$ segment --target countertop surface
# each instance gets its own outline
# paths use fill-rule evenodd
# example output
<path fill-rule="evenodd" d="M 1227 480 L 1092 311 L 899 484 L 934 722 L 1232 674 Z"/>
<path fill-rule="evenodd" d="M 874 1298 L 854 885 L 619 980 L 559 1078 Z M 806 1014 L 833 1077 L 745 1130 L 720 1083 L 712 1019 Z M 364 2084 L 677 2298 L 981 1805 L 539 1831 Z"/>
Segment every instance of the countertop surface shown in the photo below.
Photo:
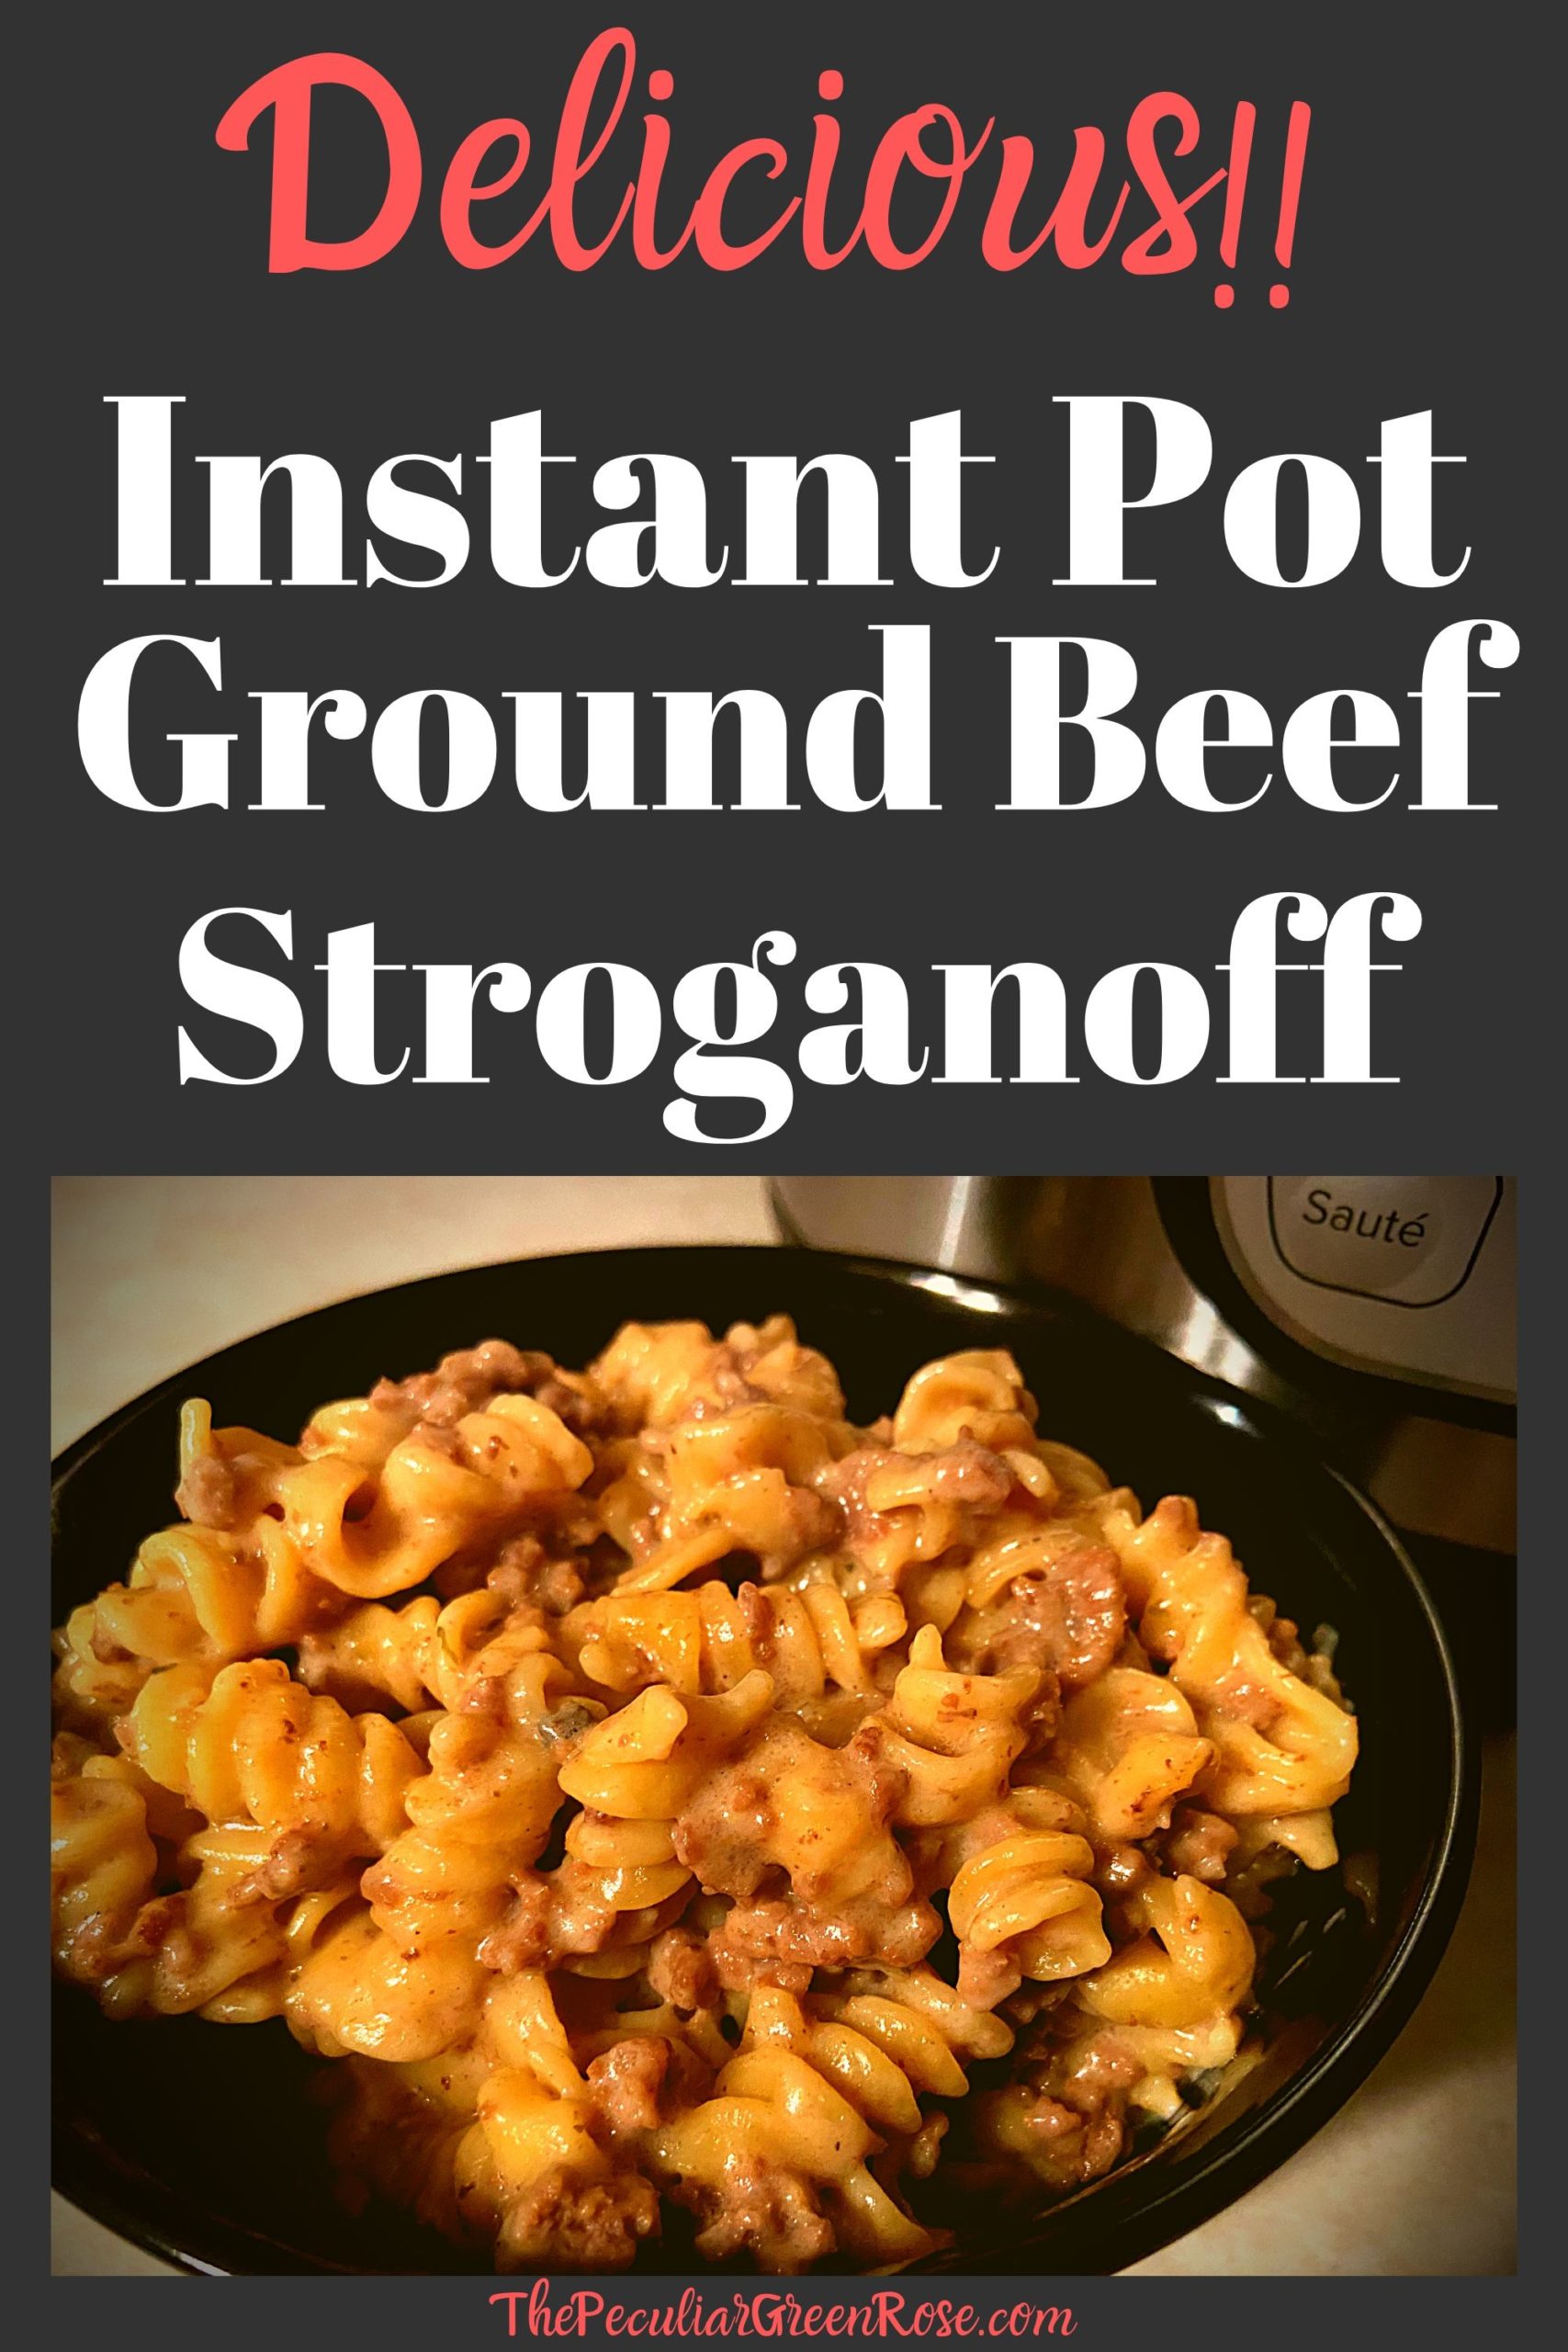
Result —
<path fill-rule="evenodd" d="M 767 1241 L 774 1238 L 762 1179 L 715 1178 L 68 1178 L 55 1183 L 52 1419 L 56 1450 L 115 1408 L 186 1363 L 252 1331 L 339 1297 L 455 1266 L 575 1249 L 659 1242 Z M 1479 1858 L 1454 1939 L 1415 2018 L 1367 2083 L 1306 2146 L 1260 2186 L 1129 2274 L 1495 2274 L 1513 2270 L 1515 2256 L 1515 1876 L 1512 1742 L 1488 1743 Z M 54 2197 L 53 2267 L 58 2274 L 167 2275 L 166 2267 Z"/>

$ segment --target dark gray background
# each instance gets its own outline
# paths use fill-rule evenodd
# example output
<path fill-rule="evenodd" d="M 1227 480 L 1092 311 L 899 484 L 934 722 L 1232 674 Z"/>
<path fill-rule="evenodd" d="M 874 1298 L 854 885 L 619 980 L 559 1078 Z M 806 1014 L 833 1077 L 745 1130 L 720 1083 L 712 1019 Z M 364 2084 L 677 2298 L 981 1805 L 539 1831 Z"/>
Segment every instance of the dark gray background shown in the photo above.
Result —
<path fill-rule="evenodd" d="M 1290 310 L 1267 308 L 1274 266 L 1254 215 L 1233 311 L 1213 310 L 1210 270 L 1140 283 L 1108 265 L 1070 278 L 1047 256 L 1008 278 L 980 269 L 962 220 L 932 263 L 894 278 L 859 260 L 819 278 L 788 247 L 724 280 L 686 264 L 649 279 L 621 255 L 573 279 L 539 246 L 500 271 L 470 278 L 439 247 L 431 182 L 465 130 L 495 112 L 548 126 L 572 60 L 608 10 L 338 6 L 39 12 L 19 40 L 13 131 L 30 174 L 14 224 L 13 280 L 31 309 L 14 369 L 37 413 L 14 454 L 27 629 L 10 706 L 22 887 L 12 894 L 14 1037 L 27 1107 L 11 1148 L 37 1233 L 45 1169 L 1063 1168 L 1483 1164 L 1523 1172 L 1529 1249 L 1527 1394 L 1544 1398 L 1545 1171 L 1560 1061 L 1552 943 L 1557 747 L 1546 704 L 1557 663 L 1544 610 L 1554 462 L 1540 323 L 1550 289 L 1532 96 L 1544 79 L 1535 10 L 1500 6 L 1461 31 L 1430 11 L 1000 7 L 945 11 L 627 7 L 645 61 L 677 72 L 675 194 L 738 134 L 802 135 L 822 64 L 846 71 L 846 141 L 930 96 L 1030 132 L 1064 161 L 1075 122 L 1117 123 L 1147 90 L 1174 85 L 1216 120 L 1249 95 L 1274 133 L 1295 96 L 1314 108 Z M 319 1034 L 287 1080 L 254 1091 L 176 1086 L 177 940 L 198 913 L 234 901 L 294 910 L 301 966 L 330 927 L 373 919 L 400 961 L 519 959 L 536 974 L 611 955 L 660 980 L 785 927 L 813 963 L 1044 959 L 1063 970 L 1073 1004 L 1113 964 L 1162 957 L 1210 976 L 1241 904 L 1261 890 L 1395 888 L 1422 901 L 1427 928 L 1377 1001 L 1381 1089 L 1117 1088 L 1086 1062 L 1071 1092 L 800 1088 L 789 1127 L 753 1152 L 678 1147 L 660 1125 L 672 1046 L 641 1085 L 595 1093 L 549 1078 L 518 1024 L 480 1035 L 489 1088 L 349 1090 L 326 1072 Z M 907 419 L 961 405 L 968 445 L 1002 461 L 973 477 L 976 544 L 1005 543 L 995 580 L 976 591 L 610 593 L 581 581 L 540 598 L 500 589 L 480 561 L 439 594 L 113 592 L 112 428 L 107 391 L 182 390 L 191 449 L 321 450 L 354 482 L 394 449 L 477 450 L 489 417 L 537 404 L 580 470 L 624 448 L 856 450 L 884 464 L 892 549 Z M 470 689 L 767 685 L 801 718 L 827 689 L 861 681 L 871 618 L 931 621 L 941 819 L 535 818 L 496 786 L 481 808 L 444 821 L 404 817 L 382 801 L 356 745 L 337 751 L 330 814 L 291 821 L 207 813 L 178 823 L 114 810 L 85 782 L 74 753 L 75 698 L 96 655 L 141 629 L 223 636 L 233 703 L 250 687 L 353 685 L 375 707 L 416 682 Z M 1507 619 L 1525 645 L 1475 731 L 1495 817 L 1321 819 L 1277 791 L 1242 820 L 1190 817 L 1149 786 L 1125 808 L 1081 820 L 994 816 L 1007 740 L 998 633 L 1077 630 L 1120 639 L 1139 659 L 1143 718 L 1202 684 L 1238 685 L 1282 713 L 1327 684 L 1360 683 L 1397 702 L 1438 624 L 1474 612 Z M 246 82 L 288 55 L 338 45 L 366 55 L 411 98 L 426 151 L 427 201 L 400 253 L 364 276 L 270 279 L 264 271 L 265 160 L 220 154 L 211 127 Z M 1218 539 L 1223 485 L 1252 457 L 1301 447 L 1358 468 L 1382 417 L 1431 405 L 1447 451 L 1441 505 L 1476 552 L 1455 590 L 1422 595 L 1388 583 L 1369 545 L 1342 582 L 1292 600 L 1240 580 Z M 1160 592 L 1053 591 L 1063 513 L 1058 391 L 1156 392 L 1196 403 L 1215 432 L 1216 477 L 1199 500 L 1141 523 Z M 222 2292 L 229 2339 L 323 2341 L 371 2322 L 386 2342 L 502 2331 L 487 2284 L 250 2281 Z M 1224 2316 L 1277 2344 L 1376 2340 L 1411 2317 L 1412 2282 L 1230 2281 Z M 1081 2342 L 1213 2337 L 1214 2289 L 1073 2281 Z M 125 2331 L 130 2302 L 118 2280 L 54 2286 L 54 2324 Z M 1496 2321 L 1492 2284 L 1443 2281 L 1420 2314 L 1436 2341 Z M 187 2289 L 155 2290 L 160 2341 L 212 2330 L 209 2303 Z M 20 1303 L 42 1331 L 41 1259 L 24 1251 Z M 716 540 L 730 534 L 724 464 L 711 465 Z M 1037 562 L 1019 525 L 1037 502 L 1045 535 Z"/>
<path fill-rule="evenodd" d="M 1473 55 L 1406 10 L 1065 12 L 982 6 L 917 24 L 904 10 L 633 9 L 643 64 L 675 70 L 671 213 L 731 139 L 761 129 L 804 142 L 822 64 L 843 69 L 845 154 L 862 159 L 896 111 L 932 96 L 1036 137 L 1042 188 L 1066 165 L 1076 122 L 1118 127 L 1150 89 L 1181 89 L 1216 132 L 1172 173 L 1179 188 L 1224 159 L 1235 98 L 1252 96 L 1260 119 L 1235 309 L 1213 308 L 1213 266 L 1139 281 L 1110 261 L 1072 277 L 1048 253 L 1008 277 L 977 262 L 987 164 L 934 259 L 895 276 L 864 259 L 814 275 L 786 237 L 757 266 L 719 277 L 688 257 L 651 277 L 622 252 L 572 277 L 541 241 L 496 271 L 465 273 L 440 244 L 434 206 L 446 157 L 478 120 L 515 109 L 547 147 L 571 63 L 606 17 L 587 9 L 290 7 L 107 13 L 56 51 L 46 88 L 73 76 L 78 134 L 52 173 L 45 246 L 53 300 L 32 351 L 51 412 L 28 490 L 42 499 L 40 636 L 21 692 L 18 783 L 42 812 L 44 891 L 20 910 L 50 1007 L 53 1165 L 581 1169 L 722 1164 L 1189 1168 L 1337 1157 L 1349 1165 L 1517 1161 L 1522 1095 L 1507 1050 L 1548 978 L 1530 894 L 1542 886 L 1548 639 L 1538 596 L 1544 459 L 1526 348 L 1540 292 L 1520 254 L 1524 11 L 1495 12 Z M 394 808 L 371 779 L 367 741 L 317 747 L 324 815 L 139 814 L 111 807 L 81 772 L 73 733 L 81 681 L 107 647 L 145 630 L 223 638 L 223 697 L 169 652 L 136 704 L 148 772 L 174 783 L 170 728 L 239 728 L 236 801 L 250 796 L 254 688 L 353 686 L 377 710 L 413 684 L 463 688 L 505 718 L 505 690 L 766 686 L 786 704 L 796 749 L 821 694 L 875 675 L 874 620 L 931 624 L 937 816 L 834 815 L 810 797 L 791 815 L 535 814 L 515 797 L 506 760 L 479 807 L 440 817 Z M 789 1125 L 750 1152 L 675 1144 L 660 1122 L 681 1036 L 630 1086 L 570 1086 L 539 1060 L 531 1015 L 479 1014 L 479 1088 L 417 1088 L 420 980 L 384 981 L 383 1059 L 416 1046 L 401 1081 L 355 1089 L 326 1069 L 320 960 L 327 930 L 375 920 L 384 961 L 522 962 L 535 978 L 600 957 L 640 966 L 659 986 L 782 928 L 800 943 L 771 1051 L 787 1049 L 806 971 L 844 958 L 900 966 L 930 1036 L 941 962 L 1045 960 L 1066 980 L 1076 1088 L 815 1088 L 799 1080 Z M 1258 808 L 1225 819 L 1182 810 L 1151 780 L 1122 808 L 1090 814 L 998 814 L 1007 767 L 1006 633 L 1094 633 L 1134 652 L 1144 735 L 1179 694 L 1232 684 L 1283 718 L 1311 692 L 1359 684 L 1413 718 L 1422 650 L 1444 622 L 1481 614 L 1517 627 L 1524 654 L 1474 713 L 1475 790 L 1499 814 L 1412 815 L 1407 778 L 1383 810 L 1322 816 L 1275 784 Z M 548 594 L 505 588 L 489 570 L 478 453 L 491 418 L 538 405 L 550 448 L 578 455 L 569 513 L 587 537 L 592 467 L 624 449 L 664 447 L 704 461 L 716 545 L 739 540 L 737 451 L 852 449 L 879 465 L 888 590 L 612 591 L 580 575 Z M 397 450 L 464 451 L 476 553 L 445 589 L 114 590 L 113 391 L 179 391 L 176 568 L 205 571 L 204 451 L 321 452 L 344 474 L 351 548 L 368 471 Z M 267 277 L 268 133 L 246 157 L 219 152 L 212 126 L 252 77 L 305 49 L 365 54 L 410 100 L 425 153 L 425 200 L 403 245 L 367 273 Z M 1426 928 L 1374 990 L 1376 1067 L 1404 1082 L 1360 1089 L 1215 1087 L 1224 1058 L 1223 963 L 1236 912 L 1259 891 L 1393 888 L 1420 901 Z M 1214 474 L 1196 499 L 1133 521 L 1156 591 L 1053 589 L 1065 562 L 1065 392 L 1153 392 L 1196 404 L 1214 433 Z M 199 914 L 232 903 L 291 910 L 308 1042 L 288 1076 L 256 1091 L 176 1082 L 178 1024 L 225 1068 L 263 1068 L 260 1038 L 187 1006 L 175 973 L 179 938 Z M 1225 486 L 1248 460 L 1298 448 L 1349 467 L 1368 502 L 1361 550 L 1338 582 L 1295 594 L 1258 588 L 1231 566 L 1219 529 Z M 1084 996 L 1107 969 L 1157 958 L 1198 972 L 1216 1013 L 1203 1071 L 1176 1087 L 1134 1090 L 1098 1074 L 1080 1040 Z M 993 467 L 967 469 L 971 548 L 1004 552 L 983 589 L 926 589 L 901 555 L 908 420 L 955 407 Z M 1440 452 L 1438 560 L 1475 550 L 1453 588 L 1415 592 L 1384 577 L 1371 503 L 1379 419 L 1431 406 Z M 379 141 L 357 100 L 319 100 L 319 235 L 363 224 Z M 1314 108 L 1288 311 L 1271 311 L 1273 194 L 1290 100 Z M 1285 982 L 1284 1069 L 1315 1069 L 1318 983 Z M 254 926 L 231 926 L 227 951 L 284 968 Z M 637 746 L 651 787 L 659 737 L 650 723 Z"/>

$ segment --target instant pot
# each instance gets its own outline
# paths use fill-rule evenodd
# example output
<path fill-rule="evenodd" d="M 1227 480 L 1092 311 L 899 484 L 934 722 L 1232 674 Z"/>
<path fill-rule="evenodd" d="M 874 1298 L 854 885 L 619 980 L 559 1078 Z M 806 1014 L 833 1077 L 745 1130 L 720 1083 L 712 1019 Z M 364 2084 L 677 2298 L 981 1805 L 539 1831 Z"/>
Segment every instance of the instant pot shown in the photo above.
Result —
<path fill-rule="evenodd" d="M 787 1235 L 807 1244 L 925 1264 L 952 1277 L 988 1278 L 1066 1291 L 1204 1373 L 1291 1412 L 1403 1532 L 1438 1596 L 1480 1704 L 1495 1718 L 1511 1708 L 1516 1528 L 1516 1193 L 1513 1180 L 1497 1176 L 1291 1176 L 1190 1178 L 790 1177 L 774 1180 L 775 1210 Z"/>

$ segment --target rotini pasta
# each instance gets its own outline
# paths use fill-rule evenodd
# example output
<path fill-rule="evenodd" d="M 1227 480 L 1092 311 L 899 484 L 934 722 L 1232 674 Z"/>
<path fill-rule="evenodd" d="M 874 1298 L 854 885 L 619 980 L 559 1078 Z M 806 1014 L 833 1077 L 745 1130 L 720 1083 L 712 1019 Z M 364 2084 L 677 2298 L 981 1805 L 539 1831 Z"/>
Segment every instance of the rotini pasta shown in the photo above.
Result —
<path fill-rule="evenodd" d="M 507 2269 L 618 2267 L 662 2232 L 711 2261 L 897 2267 L 942 2244 L 943 2173 L 1071 2187 L 1111 2167 L 1140 2117 L 1179 2120 L 1194 2081 L 1235 2062 L 1250 2030 L 1256 1917 L 1280 1873 L 1336 1861 L 1332 1813 L 1354 1766 L 1357 1728 L 1323 1651 L 1309 1651 L 1183 1498 L 1144 1516 L 1083 1454 L 1036 1435 L 1034 1406 L 1010 1355 L 968 1351 L 919 1369 L 886 1421 L 852 1425 L 833 1367 L 778 1317 L 759 1326 L 626 1325 L 583 1374 L 495 1340 L 316 1412 L 294 1446 L 184 1408 L 176 1494 L 182 1516 L 57 1635 L 53 1906 L 56 1966 L 117 2017 L 277 2020 L 329 2064 L 330 2145 L 349 2198 L 388 2197 Z"/>

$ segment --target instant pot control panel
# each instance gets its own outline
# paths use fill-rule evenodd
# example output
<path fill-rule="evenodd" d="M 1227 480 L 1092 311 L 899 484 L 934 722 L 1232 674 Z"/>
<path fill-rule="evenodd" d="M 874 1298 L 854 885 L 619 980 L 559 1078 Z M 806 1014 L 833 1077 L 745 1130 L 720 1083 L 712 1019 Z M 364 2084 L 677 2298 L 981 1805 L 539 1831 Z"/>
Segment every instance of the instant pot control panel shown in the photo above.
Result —
<path fill-rule="evenodd" d="M 1210 1185 L 1215 1225 L 1232 1270 L 1256 1307 L 1295 1343 L 1343 1368 L 1511 1405 L 1516 1396 L 1515 1199 L 1512 1187 L 1496 1176 L 1362 1176 L 1215 1177 Z"/>

